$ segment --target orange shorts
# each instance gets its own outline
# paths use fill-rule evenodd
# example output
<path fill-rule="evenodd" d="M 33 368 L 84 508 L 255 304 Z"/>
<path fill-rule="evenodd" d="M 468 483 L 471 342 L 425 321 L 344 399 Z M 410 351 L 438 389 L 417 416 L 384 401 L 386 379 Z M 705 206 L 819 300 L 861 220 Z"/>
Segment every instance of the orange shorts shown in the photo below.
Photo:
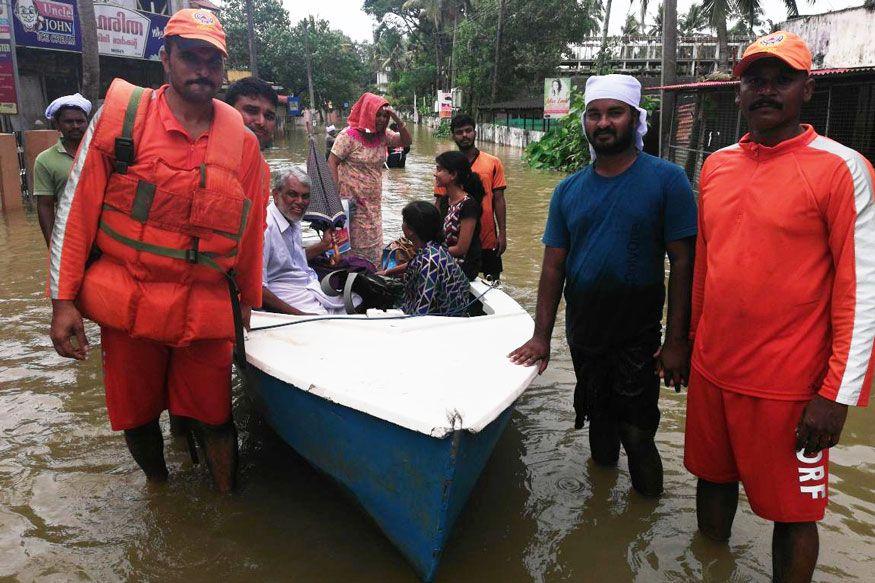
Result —
<path fill-rule="evenodd" d="M 221 425 L 231 418 L 231 369 L 233 344 L 229 341 L 215 340 L 197 342 L 185 347 L 175 348 L 148 340 L 131 338 L 127 333 L 113 329 L 101 327 L 101 343 L 107 408 L 112 429 L 117 431 L 138 427 L 155 419 L 167 408 L 174 415 L 190 417 L 210 425 Z"/>
<path fill-rule="evenodd" d="M 823 518 L 828 499 L 828 448 L 809 458 L 795 450 L 796 428 L 808 401 L 785 401 L 753 397 L 722 389 L 709 381 L 699 372 L 693 368 L 688 388 L 684 462 L 687 469 L 697 477 L 713 483 L 741 482 L 753 511 L 760 517 L 776 522 L 814 522 Z"/>

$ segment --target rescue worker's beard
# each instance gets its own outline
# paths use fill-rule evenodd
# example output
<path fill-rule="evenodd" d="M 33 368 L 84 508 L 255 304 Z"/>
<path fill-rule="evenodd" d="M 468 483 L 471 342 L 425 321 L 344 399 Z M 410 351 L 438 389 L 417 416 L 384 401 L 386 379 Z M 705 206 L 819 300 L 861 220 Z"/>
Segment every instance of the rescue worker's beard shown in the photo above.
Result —
<path fill-rule="evenodd" d="M 182 83 L 175 81 L 171 72 L 169 76 L 171 84 L 176 92 L 186 101 L 192 103 L 209 103 L 215 96 L 218 89 L 209 79 L 203 78 L 192 79 Z M 201 86 L 209 87 L 209 91 L 205 92 L 198 91 L 193 88 Z"/>

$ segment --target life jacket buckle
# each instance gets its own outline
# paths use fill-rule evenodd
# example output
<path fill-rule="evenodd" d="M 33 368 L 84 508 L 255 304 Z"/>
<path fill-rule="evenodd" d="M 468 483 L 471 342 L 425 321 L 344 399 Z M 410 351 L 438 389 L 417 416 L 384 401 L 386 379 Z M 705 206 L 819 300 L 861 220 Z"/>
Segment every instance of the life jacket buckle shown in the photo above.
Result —
<path fill-rule="evenodd" d="M 134 147 L 134 142 L 132 138 L 123 136 L 115 137 L 114 154 L 115 160 L 114 164 L 116 172 L 122 174 L 126 173 L 129 166 L 133 164 L 135 156 Z"/>

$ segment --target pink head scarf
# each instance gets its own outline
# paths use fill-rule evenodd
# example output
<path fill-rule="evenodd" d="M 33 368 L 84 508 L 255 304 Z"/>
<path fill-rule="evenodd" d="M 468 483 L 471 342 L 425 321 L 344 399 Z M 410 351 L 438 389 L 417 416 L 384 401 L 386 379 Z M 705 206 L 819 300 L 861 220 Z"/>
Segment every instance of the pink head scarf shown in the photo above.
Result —
<path fill-rule="evenodd" d="M 366 91 L 353 106 L 347 120 L 348 125 L 352 128 L 360 130 L 364 130 L 372 134 L 376 133 L 375 124 L 377 111 L 384 106 L 388 105 L 388 101 L 384 98 Z"/>

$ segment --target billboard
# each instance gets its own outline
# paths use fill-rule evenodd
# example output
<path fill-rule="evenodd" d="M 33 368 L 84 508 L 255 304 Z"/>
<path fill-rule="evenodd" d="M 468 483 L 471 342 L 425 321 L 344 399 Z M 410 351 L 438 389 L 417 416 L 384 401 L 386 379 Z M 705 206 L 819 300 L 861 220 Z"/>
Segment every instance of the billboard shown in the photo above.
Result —
<path fill-rule="evenodd" d="M 17 46 L 24 46 L 60 50 L 81 52 L 81 41 L 78 28 L 78 19 L 74 0 L 14 0 L 13 5 L 15 39 Z"/>
<path fill-rule="evenodd" d="M 154 27 L 150 16 L 127 8 L 110 4 L 102 4 L 94 3 L 94 9 L 97 26 L 98 52 L 104 55 L 143 59 L 150 59 L 157 58 L 163 38 L 163 27 L 166 22 L 167 18 L 161 23 Z M 157 41 L 157 46 L 153 46 L 152 53 L 146 54 L 151 40 Z"/>
<path fill-rule="evenodd" d="M 15 82 L 10 26 L 9 13 L 5 2 L 0 5 L 0 114 L 13 115 L 18 114 L 17 97 Z"/>
<path fill-rule="evenodd" d="M 453 96 L 452 92 L 439 91 L 437 92 L 436 113 L 438 113 L 440 119 L 448 119 L 452 118 L 453 106 Z"/>
<path fill-rule="evenodd" d="M 99 54 L 127 58 L 158 60 L 160 48 L 163 44 L 163 33 L 168 17 L 164 15 L 142 12 L 114 4 L 94 3 Z M 81 36 L 75 0 L 14 0 L 13 17 L 17 45 L 35 48 L 81 52 Z"/>
<path fill-rule="evenodd" d="M 300 104 L 301 98 L 298 96 L 289 96 L 287 101 L 287 105 L 288 115 L 294 117 L 299 117 L 303 116 Z"/>
<path fill-rule="evenodd" d="M 544 84 L 544 119 L 557 119 L 568 115 L 570 108 L 570 101 L 571 79 L 566 77 L 561 78 L 546 78 Z"/>

